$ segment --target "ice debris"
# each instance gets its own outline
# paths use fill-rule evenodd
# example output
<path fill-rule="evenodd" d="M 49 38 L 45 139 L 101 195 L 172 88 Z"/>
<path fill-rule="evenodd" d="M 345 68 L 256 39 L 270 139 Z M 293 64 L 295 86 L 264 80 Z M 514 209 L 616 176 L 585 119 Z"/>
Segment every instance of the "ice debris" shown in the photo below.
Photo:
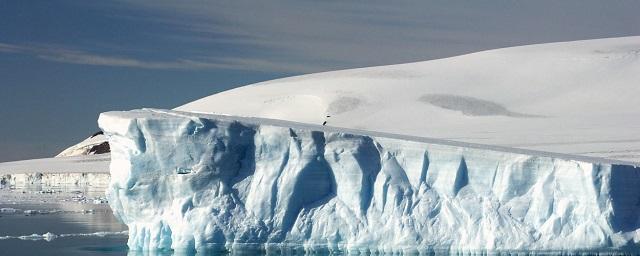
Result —
<path fill-rule="evenodd" d="M 42 240 L 50 242 L 51 241 L 58 238 L 73 237 L 106 237 L 127 235 L 129 231 L 110 232 L 104 231 L 99 232 L 87 233 L 78 233 L 60 234 L 56 234 L 49 232 L 42 234 L 36 234 L 17 236 L 0 236 L 0 240 L 16 239 L 23 240 L 30 240 L 35 241 Z"/>

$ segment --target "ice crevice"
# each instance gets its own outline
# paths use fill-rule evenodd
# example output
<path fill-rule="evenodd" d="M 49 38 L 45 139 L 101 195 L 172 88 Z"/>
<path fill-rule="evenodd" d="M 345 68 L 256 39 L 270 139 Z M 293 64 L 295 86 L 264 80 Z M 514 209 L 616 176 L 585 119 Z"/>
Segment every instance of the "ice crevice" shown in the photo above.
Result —
<path fill-rule="evenodd" d="M 236 117 L 151 109 L 102 113 L 98 123 L 109 139 L 112 151 L 111 176 L 107 196 L 115 215 L 129 227 L 129 248 L 135 250 L 234 248 L 240 246 L 290 245 L 310 250 L 321 248 L 338 248 L 360 251 L 390 252 L 441 249 L 462 250 L 509 250 L 513 249 L 560 250 L 630 247 L 640 241 L 640 168 L 631 163 L 457 143 L 264 119 Z"/>

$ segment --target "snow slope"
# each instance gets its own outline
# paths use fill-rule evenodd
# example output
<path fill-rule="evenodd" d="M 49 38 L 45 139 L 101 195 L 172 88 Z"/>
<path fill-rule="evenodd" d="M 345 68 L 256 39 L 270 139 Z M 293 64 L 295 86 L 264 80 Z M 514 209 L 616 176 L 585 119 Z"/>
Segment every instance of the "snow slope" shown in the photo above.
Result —
<path fill-rule="evenodd" d="M 328 126 L 343 127 L 477 143 L 633 161 L 640 161 L 640 37 L 615 38 L 534 45 L 493 50 L 443 59 L 414 63 L 347 70 L 292 77 L 254 84 L 216 94 L 181 106 L 177 110 L 240 116 L 251 116 L 320 124 L 326 121 Z"/>
<path fill-rule="evenodd" d="M 107 173 L 110 159 L 110 154 L 100 154 L 98 155 L 84 155 L 68 157 L 61 157 L 36 159 L 8 162 L 0 163 L 0 175 L 13 174 L 40 173 Z"/>
<path fill-rule="evenodd" d="M 299 76 L 258 83 L 223 92 L 180 106 L 176 110 L 241 116 L 270 118 L 320 124 L 326 121 L 329 126 L 342 127 L 454 140 L 467 142 L 633 161 L 640 162 L 640 104 L 635 103 L 640 96 L 640 37 L 615 38 L 543 44 L 498 49 L 431 61 L 329 72 Z M 106 139 L 100 135 L 88 139 L 64 151 L 61 155 L 87 151 L 88 147 L 103 143 Z"/>
<path fill-rule="evenodd" d="M 311 250 L 343 248 L 353 252 L 429 252 L 436 249 L 459 251 L 512 250 L 558 250 L 624 248 L 640 242 L 640 168 L 625 162 L 456 142 L 267 119 L 198 114 L 165 110 L 144 109 L 124 112 L 108 112 L 100 115 L 99 124 L 112 144 L 111 181 L 106 193 L 115 215 L 129 226 L 129 248 L 134 250 L 227 248 L 263 248 L 289 246 Z"/>
<path fill-rule="evenodd" d="M 54 157 L 65 157 L 86 155 L 103 154 L 109 152 L 109 149 L 106 137 L 100 133 L 96 133 L 88 138 L 64 150 Z"/>

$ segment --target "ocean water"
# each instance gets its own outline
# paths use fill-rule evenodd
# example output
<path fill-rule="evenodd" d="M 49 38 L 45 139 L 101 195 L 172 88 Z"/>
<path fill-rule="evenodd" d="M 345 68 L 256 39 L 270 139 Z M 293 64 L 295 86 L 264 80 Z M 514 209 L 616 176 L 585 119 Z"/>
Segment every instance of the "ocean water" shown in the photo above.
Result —
<path fill-rule="evenodd" d="M 126 234 L 127 227 L 119 222 L 113 215 L 104 197 L 105 187 L 67 186 L 50 187 L 39 185 L 31 185 L 24 187 L 4 187 L 0 189 L 0 255 L 127 255 Z"/>
<path fill-rule="evenodd" d="M 64 186 L 50 187 L 35 185 L 27 187 L 8 187 L 0 188 L 0 255 L 117 255 L 140 256 L 192 255 L 344 255 L 349 253 L 338 251 L 323 251 L 311 253 L 306 253 L 296 248 L 275 248 L 267 251 L 245 250 L 239 249 L 232 252 L 221 251 L 193 252 L 187 251 L 169 252 L 141 252 L 129 251 L 126 245 L 127 237 L 127 227 L 119 222 L 113 215 L 104 197 L 104 188 L 98 187 Z M 640 255 L 639 251 L 602 251 L 558 252 L 503 251 L 499 252 L 476 252 L 472 254 L 489 255 Z M 423 252 L 419 255 L 449 255 L 449 252 L 441 251 Z M 458 255 L 470 253 L 452 253 Z"/>

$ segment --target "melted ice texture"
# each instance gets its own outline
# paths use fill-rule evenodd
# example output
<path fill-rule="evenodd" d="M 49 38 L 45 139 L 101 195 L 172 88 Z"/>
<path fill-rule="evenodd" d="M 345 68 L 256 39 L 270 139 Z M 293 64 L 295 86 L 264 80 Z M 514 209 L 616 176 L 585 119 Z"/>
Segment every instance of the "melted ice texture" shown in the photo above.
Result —
<path fill-rule="evenodd" d="M 459 250 L 514 249 L 555 250 L 602 248 L 618 248 L 635 244 L 640 240 L 640 168 L 624 162 L 485 146 L 256 118 L 245 118 L 160 110 L 145 109 L 123 112 L 102 113 L 98 121 L 112 145 L 111 179 L 106 193 L 115 215 L 129 226 L 129 247 L 134 250 L 229 248 L 240 246 L 294 245 L 310 250 L 318 248 L 341 248 L 358 251 L 410 252 L 437 248 Z M 522 114 L 540 114 L 522 110 Z"/>

